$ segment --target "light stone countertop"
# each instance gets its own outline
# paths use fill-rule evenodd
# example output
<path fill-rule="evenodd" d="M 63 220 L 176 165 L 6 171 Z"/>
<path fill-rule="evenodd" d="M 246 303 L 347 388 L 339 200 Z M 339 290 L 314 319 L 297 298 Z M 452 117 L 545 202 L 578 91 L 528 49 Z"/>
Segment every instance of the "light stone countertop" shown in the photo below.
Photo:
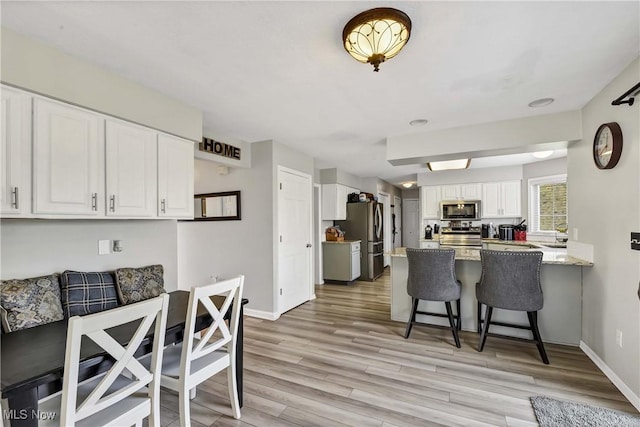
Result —
<path fill-rule="evenodd" d="M 361 240 L 345 240 L 343 241 L 324 241 L 321 243 L 334 244 L 347 244 L 361 242 Z"/>
<path fill-rule="evenodd" d="M 593 266 L 593 263 L 567 255 L 566 250 L 546 250 L 543 248 L 527 248 L 522 250 L 535 251 L 541 251 L 543 254 L 543 264 L 569 265 L 576 266 Z M 480 261 L 480 248 L 477 249 L 473 248 L 472 249 L 465 247 L 466 248 L 456 249 L 456 260 L 473 261 Z M 406 248 L 402 247 L 400 248 L 396 248 L 388 254 L 393 257 L 406 257 Z M 530 244 L 532 242 L 518 242 L 525 245 Z M 496 241 L 500 243 L 504 241 Z M 512 243 L 516 241 L 508 241 Z"/>

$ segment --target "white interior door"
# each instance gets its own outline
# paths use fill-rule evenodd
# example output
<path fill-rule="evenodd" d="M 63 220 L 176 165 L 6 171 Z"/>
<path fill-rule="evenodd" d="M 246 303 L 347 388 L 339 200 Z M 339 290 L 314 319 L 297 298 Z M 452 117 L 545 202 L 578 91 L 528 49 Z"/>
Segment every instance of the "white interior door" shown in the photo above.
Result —
<path fill-rule="evenodd" d="M 280 167 L 278 167 L 278 249 L 278 312 L 281 314 L 311 299 L 313 286 L 312 271 L 312 184 L 310 175 Z"/>
<path fill-rule="evenodd" d="M 395 233 L 393 237 L 393 247 L 397 248 L 402 246 L 402 223 L 403 225 L 402 216 L 402 200 L 399 196 L 394 196 L 394 218 L 395 223 L 394 225 Z"/>
<path fill-rule="evenodd" d="M 405 199 L 403 209 L 403 243 L 405 247 L 414 248 L 419 248 L 420 230 L 421 221 L 419 215 L 419 200 L 415 199 Z"/>
<path fill-rule="evenodd" d="M 391 230 L 392 232 L 391 221 L 391 210 L 390 195 L 385 193 L 379 193 L 378 201 L 383 204 L 383 240 L 384 242 L 383 246 L 385 255 L 384 256 L 384 267 L 388 266 L 390 263 L 390 255 L 386 255 L 391 251 L 392 247 L 392 237 Z"/>

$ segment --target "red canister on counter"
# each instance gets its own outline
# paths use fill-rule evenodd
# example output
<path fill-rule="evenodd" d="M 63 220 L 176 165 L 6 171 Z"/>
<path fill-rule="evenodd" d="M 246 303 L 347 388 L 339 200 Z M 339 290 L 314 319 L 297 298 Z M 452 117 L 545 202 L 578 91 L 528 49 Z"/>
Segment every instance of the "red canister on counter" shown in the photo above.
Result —
<path fill-rule="evenodd" d="M 525 241 L 527 240 L 526 233 L 527 235 L 526 231 L 518 230 L 517 230 L 515 232 L 515 240 L 518 241 Z"/>

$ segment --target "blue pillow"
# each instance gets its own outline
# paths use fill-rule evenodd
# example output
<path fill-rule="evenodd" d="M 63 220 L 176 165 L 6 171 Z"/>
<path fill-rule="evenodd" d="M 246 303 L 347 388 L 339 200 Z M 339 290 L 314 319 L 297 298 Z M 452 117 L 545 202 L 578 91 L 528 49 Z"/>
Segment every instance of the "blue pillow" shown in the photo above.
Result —
<path fill-rule="evenodd" d="M 118 307 L 118 300 L 114 277 L 111 272 L 88 272 L 66 271 L 61 276 L 61 297 L 64 314 L 67 318 L 78 315 L 80 316 L 99 312 L 113 308 Z"/>

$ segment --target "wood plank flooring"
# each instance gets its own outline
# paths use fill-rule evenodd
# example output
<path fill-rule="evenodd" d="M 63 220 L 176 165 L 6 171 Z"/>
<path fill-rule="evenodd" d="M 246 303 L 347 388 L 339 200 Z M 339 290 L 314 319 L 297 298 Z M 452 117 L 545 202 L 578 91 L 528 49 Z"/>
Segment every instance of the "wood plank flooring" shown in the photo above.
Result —
<path fill-rule="evenodd" d="M 226 385 L 226 375 L 222 373 L 202 384 L 190 406 L 193 426 L 359 426 L 385 427 L 404 426 L 538 426 L 528 397 L 542 395 L 636 413 L 635 409 L 586 356 L 576 347 L 546 344 L 551 364 L 547 366 L 541 362 L 535 345 L 489 337 L 483 353 L 476 352 L 478 334 L 461 332 L 462 349 L 456 349 L 449 329 L 415 326 L 408 341 L 403 338 L 405 323 L 390 321 L 390 284 L 388 271 L 376 282 L 357 282 L 350 286 L 324 285 L 316 287 L 317 299 L 289 311 L 276 321 L 245 317 L 244 404 L 240 421 L 231 417 Z M 162 389 L 162 426 L 179 426 L 177 395 Z"/>

